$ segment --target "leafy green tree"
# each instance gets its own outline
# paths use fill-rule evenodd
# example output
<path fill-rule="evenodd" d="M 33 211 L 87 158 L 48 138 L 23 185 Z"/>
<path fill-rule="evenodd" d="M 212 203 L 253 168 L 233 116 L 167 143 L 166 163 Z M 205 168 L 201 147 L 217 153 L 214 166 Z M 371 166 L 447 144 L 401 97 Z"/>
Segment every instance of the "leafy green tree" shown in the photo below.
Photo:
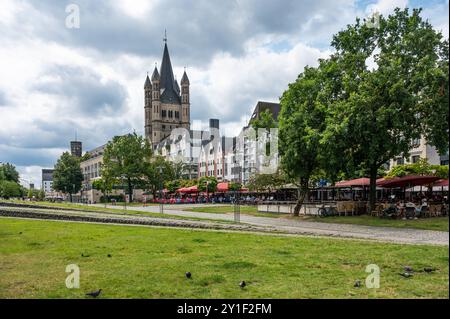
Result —
<path fill-rule="evenodd" d="M 324 153 L 324 148 L 321 141 L 322 141 L 326 127 L 327 104 L 322 102 L 319 95 L 321 90 L 325 90 L 324 79 L 327 79 L 328 72 L 326 68 L 327 64 L 322 60 L 320 68 L 314 68 L 306 67 L 304 71 L 294 83 L 290 84 L 288 90 L 284 92 L 281 98 L 281 110 L 279 116 L 279 148 L 281 168 L 285 172 L 287 179 L 298 187 L 297 202 L 294 209 L 294 215 L 298 216 L 302 205 L 311 185 L 312 177 L 319 174 L 323 167 L 323 159 L 328 157 Z"/>
<path fill-rule="evenodd" d="M 41 190 L 39 190 L 37 197 L 40 201 L 43 201 L 45 198 L 45 192 L 42 188 Z"/>
<path fill-rule="evenodd" d="M 154 198 L 156 198 L 156 194 L 165 184 L 167 182 L 175 180 L 175 174 L 173 165 L 169 162 L 162 156 L 156 156 L 147 164 L 144 172 L 145 180 L 145 188 L 152 192 Z"/>
<path fill-rule="evenodd" d="M 146 168 L 146 164 L 152 156 L 151 147 L 146 139 L 134 133 L 121 136 L 116 136 L 107 145 L 103 157 L 102 173 L 106 174 L 112 178 L 118 181 L 126 187 L 128 194 L 129 202 L 132 202 L 133 196 L 133 190 L 138 186 L 143 185 L 143 178 Z"/>
<path fill-rule="evenodd" d="M 399 155 L 406 156 L 413 147 L 413 140 L 423 136 L 442 153 L 448 151 L 448 70 L 448 41 L 427 22 L 421 18 L 419 9 L 414 9 L 410 15 L 408 9 L 402 10 L 397 8 L 394 14 L 387 17 L 380 16 L 378 27 L 374 28 L 359 20 L 334 36 L 332 44 L 336 51 L 332 58 L 339 73 L 333 80 L 341 84 L 341 89 L 329 98 L 332 112 L 327 120 L 327 143 L 330 160 L 339 158 L 347 163 L 346 168 L 350 172 L 362 168 L 368 171 L 370 178 L 370 200 L 369 209 L 373 210 L 376 193 L 376 181 L 379 169 L 389 160 Z M 366 63 L 372 59 L 375 67 Z"/>
<path fill-rule="evenodd" d="M 28 189 L 27 196 L 28 199 L 32 199 L 34 195 L 33 190 L 32 189 Z"/>
<path fill-rule="evenodd" d="M 53 189 L 64 193 L 69 195 L 71 203 L 72 201 L 72 195 L 80 191 L 83 178 L 83 175 L 80 166 L 80 161 L 78 157 L 73 156 L 68 152 L 64 152 L 58 160 L 55 166 L 55 169 L 53 175 Z"/>
<path fill-rule="evenodd" d="M 273 174 L 255 174 L 251 176 L 247 185 L 248 188 L 253 191 L 266 191 L 271 192 L 285 184 L 286 184 L 286 177 L 277 172 Z"/>
<path fill-rule="evenodd" d="M 234 182 L 230 182 L 229 185 L 229 190 L 232 191 L 240 191 L 242 188 L 242 184 L 240 183 Z"/>
<path fill-rule="evenodd" d="M 108 176 L 107 172 L 102 172 L 102 176 L 92 182 L 92 187 L 97 190 L 101 191 L 104 199 L 105 204 L 105 206 L 108 200 L 108 193 L 111 192 L 115 183 L 114 179 L 109 176 Z"/>
<path fill-rule="evenodd" d="M 203 176 L 205 177 L 201 177 L 198 181 L 198 190 L 202 192 L 204 192 L 208 191 L 208 193 L 213 193 L 217 190 L 217 186 L 218 182 L 216 177 L 212 176 Z M 207 186 L 208 184 L 208 188 Z"/>
<path fill-rule="evenodd" d="M 19 174 L 14 165 L 13 165 L 9 163 L 5 163 L 0 166 L 0 180 L 4 180 L 11 181 L 18 183 L 19 183 Z"/>
<path fill-rule="evenodd" d="M 17 183 L 13 181 L 6 180 L 2 180 L 1 182 L 0 180 L 0 197 L 7 198 L 5 199 L 11 198 L 20 197 L 23 195 L 21 186 Z"/>

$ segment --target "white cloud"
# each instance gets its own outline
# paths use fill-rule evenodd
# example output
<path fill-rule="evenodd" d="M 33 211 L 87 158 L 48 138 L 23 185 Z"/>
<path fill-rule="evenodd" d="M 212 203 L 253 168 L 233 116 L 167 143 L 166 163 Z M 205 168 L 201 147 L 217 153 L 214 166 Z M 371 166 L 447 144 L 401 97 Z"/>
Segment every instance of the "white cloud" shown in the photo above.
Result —
<path fill-rule="evenodd" d="M 146 71 L 153 71 L 154 61 L 161 61 L 163 29 L 168 22 L 169 48 L 175 72 L 179 80 L 187 63 L 191 86 L 192 120 L 198 119 L 206 123 L 209 118 L 219 118 L 225 135 L 236 135 L 247 122 L 258 100 L 277 101 L 290 82 L 294 81 L 305 65 L 315 65 L 319 57 L 330 55 L 328 44 L 332 35 L 354 21 L 356 16 L 362 17 L 375 10 L 383 14 L 391 13 L 396 6 L 404 7 L 409 3 L 405 0 L 381 0 L 359 9 L 354 0 L 328 1 L 301 1 L 287 0 L 282 3 L 245 0 L 220 4 L 209 1 L 196 1 L 191 5 L 184 3 L 169 4 L 165 1 L 133 1 L 117 0 L 103 3 L 80 0 L 81 12 L 81 29 L 68 31 L 63 26 L 65 17 L 64 4 L 59 8 L 50 1 L 29 2 L 24 0 L 1 0 L 0 5 L 0 67 L 2 74 L 0 81 L 1 104 L 0 111 L 0 161 L 11 160 L 17 164 L 24 177 L 40 185 L 40 166 L 48 166 L 49 156 L 55 161 L 61 152 L 68 149 L 76 130 L 85 150 L 104 143 L 114 135 L 132 131 L 143 134 L 143 87 Z M 122 87 L 126 93 L 123 107 L 114 112 L 98 114 L 88 105 L 72 106 L 74 97 L 69 94 L 53 94 L 35 88 L 46 81 L 49 91 L 55 91 L 55 84 L 71 80 L 53 71 L 56 65 L 66 70 L 82 69 L 91 81 L 98 81 L 98 88 Z M 425 7 L 423 15 L 438 29 L 444 30 L 448 38 L 448 1 Z M 100 99 L 106 99 L 107 95 L 98 94 Z M 118 86 L 107 86 L 114 82 Z"/>

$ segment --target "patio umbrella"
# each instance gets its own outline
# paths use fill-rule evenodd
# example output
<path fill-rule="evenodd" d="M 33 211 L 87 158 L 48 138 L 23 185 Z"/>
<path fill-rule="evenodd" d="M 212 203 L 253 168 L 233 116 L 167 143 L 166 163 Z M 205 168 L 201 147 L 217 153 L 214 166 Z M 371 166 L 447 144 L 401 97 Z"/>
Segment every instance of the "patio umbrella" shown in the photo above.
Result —
<path fill-rule="evenodd" d="M 222 182 L 217 184 L 217 192 L 225 192 L 229 191 L 229 183 L 227 182 Z"/>

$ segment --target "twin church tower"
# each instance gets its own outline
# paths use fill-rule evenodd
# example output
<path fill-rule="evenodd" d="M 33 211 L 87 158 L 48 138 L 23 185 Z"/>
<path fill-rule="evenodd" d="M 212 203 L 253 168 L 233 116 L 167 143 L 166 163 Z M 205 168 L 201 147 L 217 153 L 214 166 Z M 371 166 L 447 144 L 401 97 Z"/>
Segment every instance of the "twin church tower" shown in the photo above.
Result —
<path fill-rule="evenodd" d="M 183 127 L 190 131 L 190 94 L 189 89 L 190 83 L 185 70 L 179 85 L 174 76 L 167 45 L 167 40 L 165 37 L 164 42 L 164 48 L 162 61 L 159 74 L 156 65 L 150 80 L 148 73 L 146 78 L 144 87 L 145 97 L 145 135 L 154 147 L 162 140 L 171 134 L 171 131 L 176 128 Z"/>

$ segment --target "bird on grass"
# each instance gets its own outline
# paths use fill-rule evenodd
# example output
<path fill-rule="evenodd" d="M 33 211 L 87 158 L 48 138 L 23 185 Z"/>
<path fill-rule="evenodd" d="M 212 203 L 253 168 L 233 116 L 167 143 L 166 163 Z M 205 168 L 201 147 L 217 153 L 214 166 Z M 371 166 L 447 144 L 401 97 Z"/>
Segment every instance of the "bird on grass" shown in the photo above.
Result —
<path fill-rule="evenodd" d="M 405 273 L 406 272 L 410 273 L 413 272 L 413 268 L 409 266 L 404 266 Z"/>
<path fill-rule="evenodd" d="M 239 285 L 242 289 L 243 288 L 246 286 L 246 282 L 245 281 L 241 281 Z"/>
<path fill-rule="evenodd" d="M 20 236 L 22 233 L 23 232 L 19 232 Z"/>
<path fill-rule="evenodd" d="M 431 267 L 425 267 L 424 270 L 424 272 L 429 273 L 433 272 L 434 271 L 436 270 Z"/>
<path fill-rule="evenodd" d="M 190 272 L 186 272 L 185 275 L 187 279 L 191 279 L 192 275 Z"/>
<path fill-rule="evenodd" d="M 409 278 L 413 276 L 413 274 L 408 272 L 403 272 L 405 273 L 400 273 L 400 275 L 406 278 Z"/>
<path fill-rule="evenodd" d="M 110 258 L 113 256 L 110 254 L 108 254 L 107 257 Z"/>
<path fill-rule="evenodd" d="M 99 289 L 99 290 L 92 292 L 86 293 L 87 296 L 91 296 L 91 297 L 95 298 L 99 296 L 102 290 L 103 289 Z"/>
<path fill-rule="evenodd" d="M 360 280 L 356 280 L 354 284 L 354 287 L 358 288 L 361 287 L 361 281 Z"/>
<path fill-rule="evenodd" d="M 90 255 L 84 255 L 84 253 L 82 253 L 81 256 L 84 257 L 90 257 Z"/>

